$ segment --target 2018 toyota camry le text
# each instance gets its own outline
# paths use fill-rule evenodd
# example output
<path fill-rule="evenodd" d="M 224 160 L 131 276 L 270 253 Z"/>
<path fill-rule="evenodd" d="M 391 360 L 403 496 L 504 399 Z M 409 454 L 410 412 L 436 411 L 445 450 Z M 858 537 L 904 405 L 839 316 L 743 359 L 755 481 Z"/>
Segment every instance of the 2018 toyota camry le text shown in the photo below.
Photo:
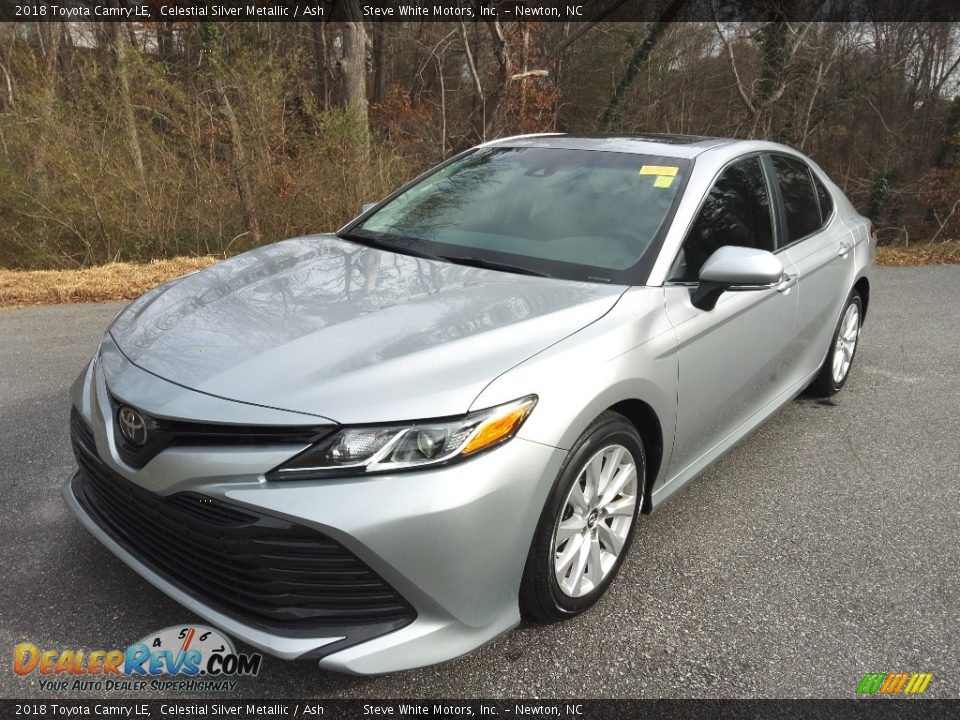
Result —
<path fill-rule="evenodd" d="M 671 136 L 576 137 L 556 134 L 508 138 L 472 148 L 418 178 L 333 234 L 300 237 L 256 249 L 149 291 L 118 314 L 72 391 L 71 438 L 79 467 L 64 489 L 65 502 L 88 530 L 145 579 L 214 625 L 271 654 L 357 674 L 387 672 L 443 661 L 471 651 L 529 617 L 549 622 L 571 617 L 594 605 L 617 575 L 641 519 L 801 391 L 835 394 L 847 381 L 867 307 L 876 242 L 871 225 L 815 163 L 788 147 L 766 142 Z"/>

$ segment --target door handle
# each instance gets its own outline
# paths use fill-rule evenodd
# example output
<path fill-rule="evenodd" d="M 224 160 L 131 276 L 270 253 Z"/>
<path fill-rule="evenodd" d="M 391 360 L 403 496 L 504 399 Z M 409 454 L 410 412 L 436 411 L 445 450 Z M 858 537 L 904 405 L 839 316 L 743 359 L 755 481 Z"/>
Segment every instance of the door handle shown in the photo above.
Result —
<path fill-rule="evenodd" d="M 841 242 L 838 252 L 838 257 L 846 257 L 852 247 L 852 244 L 845 242 Z"/>
<path fill-rule="evenodd" d="M 798 274 L 791 275 L 785 272 L 776 289 L 779 293 L 784 293 L 797 284 L 798 280 Z"/>

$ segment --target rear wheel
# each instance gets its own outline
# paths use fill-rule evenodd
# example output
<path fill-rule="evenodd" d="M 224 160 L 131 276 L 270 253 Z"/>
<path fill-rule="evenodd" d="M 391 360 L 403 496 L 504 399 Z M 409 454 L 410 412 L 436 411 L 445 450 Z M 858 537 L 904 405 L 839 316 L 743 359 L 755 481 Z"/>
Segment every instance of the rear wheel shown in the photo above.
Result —
<path fill-rule="evenodd" d="M 818 375 L 808 389 L 811 394 L 822 397 L 831 396 L 840 390 L 847 380 L 856 353 L 863 316 L 863 306 L 861 296 L 857 290 L 853 290 L 849 296 L 832 338 L 830 349 Z"/>
<path fill-rule="evenodd" d="M 632 540 L 644 492 L 645 458 L 642 442 L 634 426 L 621 415 L 607 411 L 596 419 L 575 443 L 555 483 L 542 514 L 528 557 L 520 592 L 521 610 L 535 619 L 550 622 L 571 617 L 591 607 L 603 594 L 618 572 Z"/>

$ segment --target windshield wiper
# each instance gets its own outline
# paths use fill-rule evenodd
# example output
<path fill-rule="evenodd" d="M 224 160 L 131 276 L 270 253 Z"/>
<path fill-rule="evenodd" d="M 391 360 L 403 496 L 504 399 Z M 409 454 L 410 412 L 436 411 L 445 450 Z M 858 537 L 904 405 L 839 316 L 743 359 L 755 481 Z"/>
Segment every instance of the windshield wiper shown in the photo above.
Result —
<path fill-rule="evenodd" d="M 447 258 L 402 244 L 404 241 L 409 242 L 413 238 L 395 238 L 390 241 L 353 231 L 339 233 L 335 236 L 340 238 L 358 243 L 373 248 L 440 262 L 450 262 Z"/>
<path fill-rule="evenodd" d="M 443 259 L 455 263 L 485 269 L 495 270 L 527 275 L 542 277 L 553 277 L 549 273 L 535 269 L 492 260 L 476 256 L 443 256 Z"/>

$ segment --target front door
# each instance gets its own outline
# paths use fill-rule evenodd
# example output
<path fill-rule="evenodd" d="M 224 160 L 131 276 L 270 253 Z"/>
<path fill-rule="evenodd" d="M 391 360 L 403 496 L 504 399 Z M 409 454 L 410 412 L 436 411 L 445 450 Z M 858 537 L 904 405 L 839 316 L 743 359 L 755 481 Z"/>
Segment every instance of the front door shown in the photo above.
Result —
<path fill-rule="evenodd" d="M 775 250 L 775 238 L 770 185 L 758 154 L 739 159 L 724 169 L 708 194 L 683 244 L 665 288 L 666 315 L 675 327 L 679 342 L 679 387 L 677 428 L 669 475 L 674 478 L 712 453 L 723 440 L 755 415 L 774 398 L 789 387 L 795 357 L 791 343 L 795 330 L 797 295 L 793 286 L 797 272 L 785 257 L 786 281 L 776 288 L 725 292 L 711 311 L 695 308 L 690 300 L 703 262 L 717 249 L 725 244 Z"/>

